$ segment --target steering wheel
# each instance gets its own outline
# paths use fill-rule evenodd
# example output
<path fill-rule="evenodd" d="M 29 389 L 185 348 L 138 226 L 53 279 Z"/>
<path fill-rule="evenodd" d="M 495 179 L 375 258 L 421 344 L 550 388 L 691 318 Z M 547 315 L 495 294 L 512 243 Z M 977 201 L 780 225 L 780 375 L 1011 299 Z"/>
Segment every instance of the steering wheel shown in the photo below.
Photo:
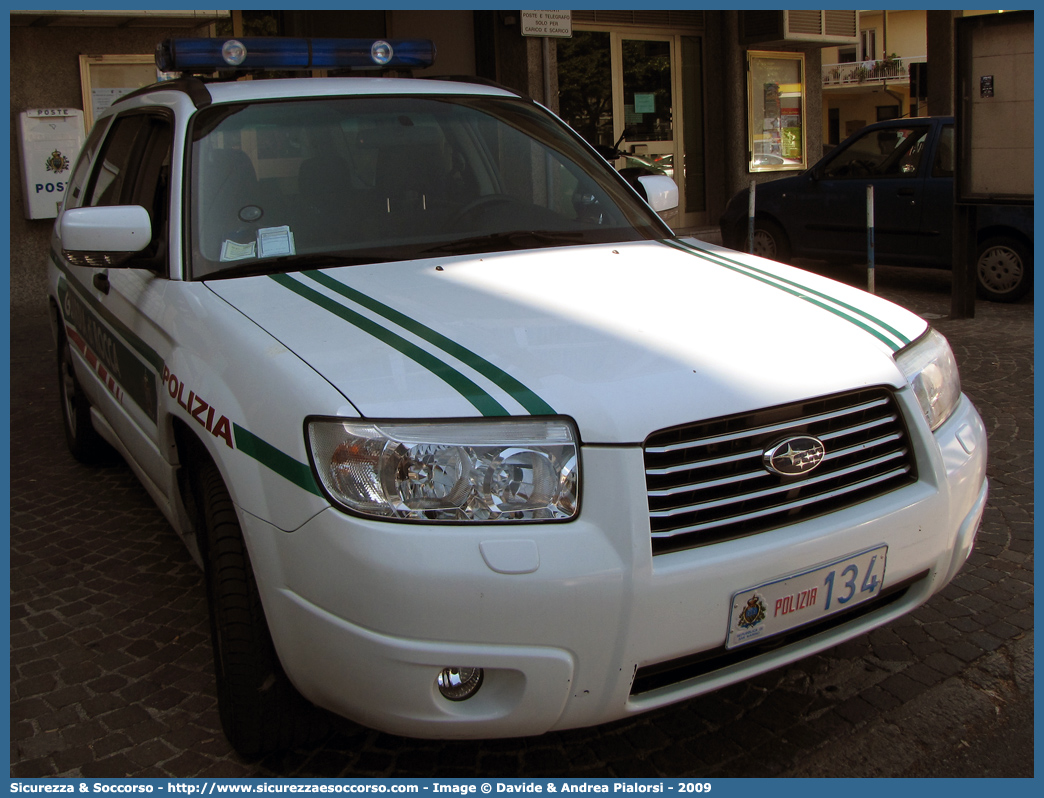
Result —
<path fill-rule="evenodd" d="M 858 160 L 853 160 L 837 169 L 835 175 L 841 177 L 861 177 L 870 176 L 873 172 L 875 166 L 871 161 L 862 159 Z"/>
<path fill-rule="evenodd" d="M 450 222 L 451 225 L 456 225 L 472 214 L 484 212 L 492 208 L 501 205 L 514 204 L 518 201 L 512 196 L 501 194 L 490 194 L 480 196 L 468 202 L 458 211 L 454 215 Z"/>

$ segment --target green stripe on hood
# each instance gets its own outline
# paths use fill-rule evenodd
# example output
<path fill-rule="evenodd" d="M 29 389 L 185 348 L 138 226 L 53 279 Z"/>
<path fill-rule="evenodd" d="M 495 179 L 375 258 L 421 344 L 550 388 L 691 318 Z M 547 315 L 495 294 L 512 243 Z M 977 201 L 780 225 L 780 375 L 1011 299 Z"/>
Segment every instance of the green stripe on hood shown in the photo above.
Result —
<path fill-rule="evenodd" d="M 302 284 L 287 274 L 269 275 L 273 281 L 392 347 L 436 375 L 465 398 L 484 416 L 509 416 L 508 411 L 483 389 L 464 375 L 413 343 L 360 314 L 340 304 L 323 294 Z"/>
<path fill-rule="evenodd" d="M 893 352 L 897 352 L 912 340 L 883 321 L 861 309 L 843 302 L 829 295 L 794 281 L 706 249 L 674 239 L 661 241 L 666 245 L 772 286 L 821 308 L 859 327 L 887 345 Z M 852 314 L 844 312 L 842 308 Z"/>
<path fill-rule="evenodd" d="M 508 393 L 532 415 L 555 415 L 554 409 L 542 399 L 516 379 L 477 354 L 416 320 L 318 271 L 308 271 L 306 275 L 325 287 L 374 312 L 432 344 L 484 376 Z"/>

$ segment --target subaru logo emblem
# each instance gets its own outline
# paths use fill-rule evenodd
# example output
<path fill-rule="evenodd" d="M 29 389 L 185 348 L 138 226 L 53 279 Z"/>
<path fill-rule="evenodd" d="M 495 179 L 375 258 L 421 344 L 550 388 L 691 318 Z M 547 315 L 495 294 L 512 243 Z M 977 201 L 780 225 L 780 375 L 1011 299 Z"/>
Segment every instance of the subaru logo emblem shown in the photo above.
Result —
<path fill-rule="evenodd" d="M 807 474 L 818 466 L 825 458 L 825 448 L 823 443 L 815 437 L 804 435 L 788 438 L 766 450 L 763 455 L 763 463 L 769 471 L 782 476 L 791 476 Z"/>

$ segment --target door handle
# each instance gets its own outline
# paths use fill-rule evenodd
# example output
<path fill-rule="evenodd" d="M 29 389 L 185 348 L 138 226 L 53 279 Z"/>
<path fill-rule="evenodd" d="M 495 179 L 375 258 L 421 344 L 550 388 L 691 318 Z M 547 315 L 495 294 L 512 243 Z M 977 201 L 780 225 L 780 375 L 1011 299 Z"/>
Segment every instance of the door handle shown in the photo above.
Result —
<path fill-rule="evenodd" d="M 98 272 L 93 275 L 93 280 L 92 280 L 94 287 L 103 293 L 108 295 L 110 288 L 110 283 L 107 274 L 103 272 Z"/>

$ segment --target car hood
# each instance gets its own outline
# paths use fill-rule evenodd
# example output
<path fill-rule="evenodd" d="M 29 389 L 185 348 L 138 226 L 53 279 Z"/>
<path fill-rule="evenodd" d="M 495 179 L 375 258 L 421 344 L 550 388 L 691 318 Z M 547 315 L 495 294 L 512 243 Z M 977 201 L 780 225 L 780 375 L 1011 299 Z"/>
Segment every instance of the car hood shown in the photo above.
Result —
<path fill-rule="evenodd" d="M 819 276 L 690 239 L 562 248 L 379 264 L 210 281 L 208 287 L 300 357 L 347 398 L 363 416 L 384 419 L 419 419 L 511 415 L 565 415 L 575 419 L 583 439 L 590 443 L 637 443 L 656 429 L 879 384 L 903 385 L 893 354 L 927 329 L 924 320 L 890 303 Z"/>

